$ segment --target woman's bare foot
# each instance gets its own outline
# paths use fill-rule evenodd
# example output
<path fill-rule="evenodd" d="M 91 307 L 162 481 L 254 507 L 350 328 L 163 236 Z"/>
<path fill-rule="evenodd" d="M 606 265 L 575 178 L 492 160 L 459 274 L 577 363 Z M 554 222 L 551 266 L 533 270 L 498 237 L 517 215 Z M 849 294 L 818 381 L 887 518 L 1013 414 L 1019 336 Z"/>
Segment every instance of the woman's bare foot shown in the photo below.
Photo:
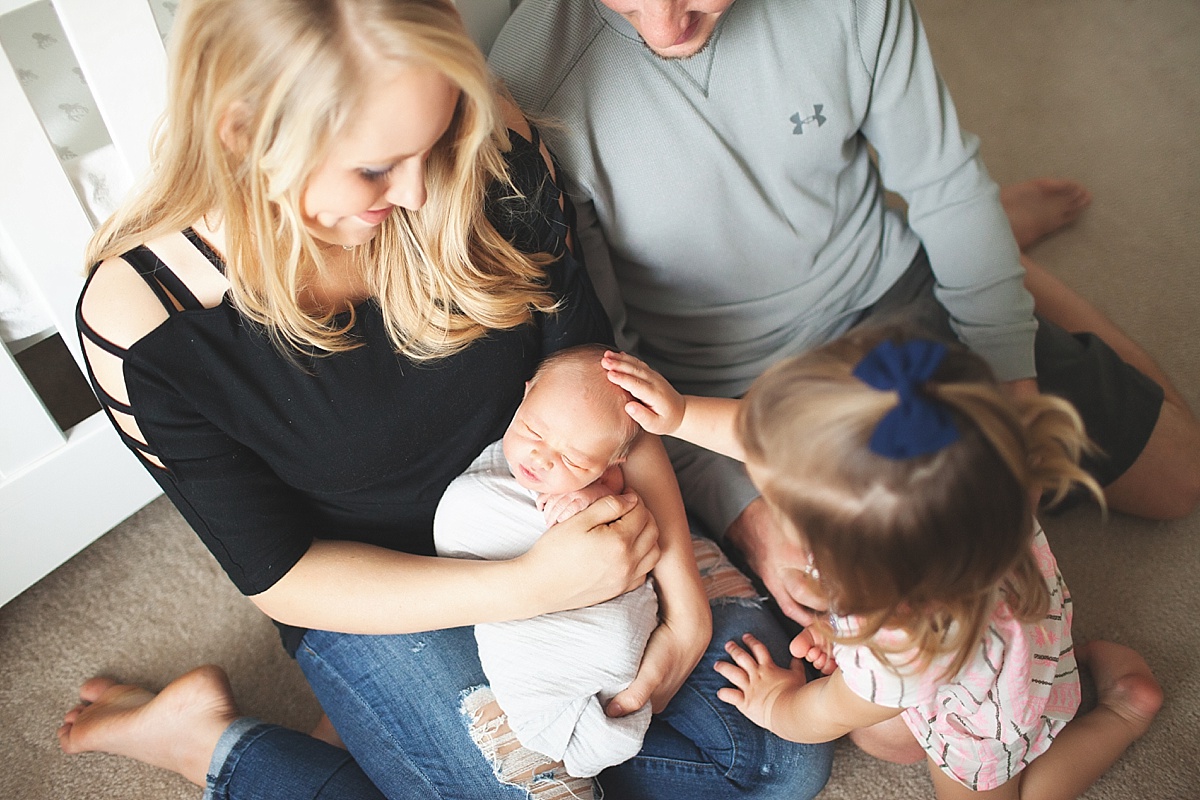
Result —
<path fill-rule="evenodd" d="M 1163 695 L 1161 688 L 1144 659 L 1135 650 L 1108 641 L 1094 641 L 1076 648 L 1077 659 L 1090 669 L 1098 694 L 1098 705 L 1108 708 L 1130 725 L 1135 739 L 1144 734 L 1162 705 Z"/>
<path fill-rule="evenodd" d="M 1020 249 L 1023 251 L 1042 239 L 1074 221 L 1090 205 L 1092 198 L 1090 192 L 1079 183 L 1064 179 L 1040 178 L 1001 187 L 1001 201 Z"/>
<path fill-rule="evenodd" d="M 203 787 L 211 758 L 222 732 L 239 716 L 226 675 L 218 666 L 206 665 L 191 671 L 172 682 L 157 695 L 139 687 L 119 684 L 108 678 L 92 678 L 80 688 L 81 703 L 67 713 L 57 733 L 62 750 L 67 753 L 98 751 L 125 756 L 178 773 L 194 783 Z"/>

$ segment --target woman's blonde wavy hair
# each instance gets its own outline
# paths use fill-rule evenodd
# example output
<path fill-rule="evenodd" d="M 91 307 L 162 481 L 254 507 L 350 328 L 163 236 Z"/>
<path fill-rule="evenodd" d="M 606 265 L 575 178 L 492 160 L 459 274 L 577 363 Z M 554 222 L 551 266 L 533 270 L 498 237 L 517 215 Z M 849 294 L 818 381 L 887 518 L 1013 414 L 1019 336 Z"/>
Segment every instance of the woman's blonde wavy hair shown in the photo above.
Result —
<path fill-rule="evenodd" d="M 1101 499 L 1099 485 L 1078 466 L 1079 455 L 1089 447 L 1079 416 L 1067 401 L 1047 396 L 1013 398 L 996 382 L 982 358 L 953 345 L 923 391 L 950 409 L 961 438 L 933 454 L 893 461 L 869 450 L 867 441 L 882 417 L 898 403 L 898 393 L 873 389 L 851 373 L 860 360 L 883 339 L 903 341 L 912 335 L 896 328 L 855 331 L 828 345 L 774 366 L 755 382 L 741 406 L 737 429 L 764 496 L 786 529 L 810 550 L 821 587 L 838 615 L 853 615 L 862 623 L 851 635 L 835 633 L 826 619 L 816 622 L 828 637 L 849 644 L 867 644 L 884 663 L 893 663 L 897 653 L 887 652 L 871 638 L 883 627 L 903 630 L 916 653 L 908 664 L 924 670 L 935 657 L 949 655 L 945 677 L 956 675 L 983 637 L 996 604 L 1007 603 L 1017 619 L 1033 622 L 1046 615 L 1050 595 L 1032 552 L 1034 502 L 1045 491 L 1058 501 L 1077 483 Z"/>
<path fill-rule="evenodd" d="M 86 256 L 91 266 L 151 239 L 215 216 L 225 228 L 230 299 L 243 315 L 263 326 L 281 348 L 324 354 L 352 349 L 353 315 L 338 317 L 346 308 L 305 311 L 300 300 L 327 266 L 301 218 L 301 198 L 306 182 L 355 111 L 371 73 L 381 62 L 431 66 L 461 90 L 450 127 L 434 148 L 427 165 L 428 202 L 417 212 L 397 208 L 370 243 L 353 249 L 351 259 L 380 307 L 394 347 L 412 359 L 428 359 L 453 354 L 493 329 L 514 328 L 530 320 L 533 309 L 552 309 L 543 278 L 548 256 L 523 254 L 496 232 L 484 214 L 484 196 L 494 181 L 516 196 L 503 155 L 510 147 L 492 76 L 450 0 L 184 0 L 172 34 L 167 110 L 158 126 L 152 152 L 152 172 L 140 191 L 96 232 Z M 222 142 L 223 123 L 227 140 L 234 130 L 237 148 Z"/>

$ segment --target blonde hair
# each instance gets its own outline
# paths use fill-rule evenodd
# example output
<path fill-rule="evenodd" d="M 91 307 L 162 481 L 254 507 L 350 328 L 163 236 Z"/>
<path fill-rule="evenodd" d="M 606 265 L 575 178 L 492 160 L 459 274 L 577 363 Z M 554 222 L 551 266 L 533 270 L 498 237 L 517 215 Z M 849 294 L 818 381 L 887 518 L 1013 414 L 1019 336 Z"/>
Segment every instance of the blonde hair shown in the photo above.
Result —
<path fill-rule="evenodd" d="M 625 405 L 634 398 L 625 390 L 608 380 L 606 371 L 600 363 L 604 353 L 611 348 L 601 344 L 589 343 L 575 346 L 554 352 L 541 361 L 529 383 L 530 390 L 542 379 L 551 374 L 561 375 L 570 381 L 573 389 L 579 392 L 580 399 L 585 402 L 597 404 L 618 422 L 615 432 L 618 438 L 618 445 L 612 457 L 613 463 L 626 457 L 643 429 L 624 411 Z"/>
<path fill-rule="evenodd" d="M 158 127 L 152 153 L 152 173 L 142 190 L 95 233 L 86 257 L 91 266 L 155 237 L 183 229 L 206 215 L 216 214 L 226 231 L 229 297 L 242 314 L 263 326 L 280 346 L 331 353 L 357 347 L 349 332 L 355 320 L 338 321 L 342 308 L 305 311 L 300 299 L 327 267 L 301 217 L 301 196 L 307 181 L 362 99 L 368 76 L 380 61 L 433 67 L 461 91 L 450 127 L 434 148 L 427 163 L 428 202 L 418 212 L 396 208 L 372 241 L 349 254 L 381 311 L 395 349 L 416 360 L 454 354 L 493 329 L 511 329 L 529 321 L 533 310 L 552 310 L 542 271 L 550 256 L 522 254 L 493 228 L 484 213 L 484 195 L 495 182 L 515 196 L 503 153 L 511 148 L 492 77 L 450 0 L 184 0 L 172 36 L 167 110 Z M 227 139 L 233 130 L 237 148 L 222 140 L 222 125 Z"/>
<path fill-rule="evenodd" d="M 1077 412 L 1064 400 L 1047 396 L 1014 399 L 998 384 L 980 357 L 952 345 L 933 378 L 920 389 L 950 410 L 961 438 L 933 453 L 897 461 L 871 452 L 867 442 L 882 417 L 898 403 L 897 392 L 875 390 L 851 373 L 860 360 L 884 339 L 902 341 L 912 336 L 894 329 L 857 331 L 816 350 L 774 366 L 754 383 L 741 407 L 737 425 L 749 462 L 761 469 L 762 494 L 809 549 L 822 587 L 837 614 L 859 617 L 862 625 L 842 642 L 867 645 L 887 664 L 889 654 L 871 638 L 883 627 L 905 630 L 918 669 L 926 668 L 934 657 L 949 654 L 948 677 L 960 670 L 983 635 L 997 603 L 1005 602 L 1019 620 L 1032 622 L 1045 616 L 1050 596 L 1031 549 L 1035 495 L 1048 491 L 1058 501 L 1076 483 L 1100 497 L 1100 486 L 1077 465 L 1081 452 L 1089 447 Z M 819 622 L 827 636 L 839 638 L 826 621 Z"/>

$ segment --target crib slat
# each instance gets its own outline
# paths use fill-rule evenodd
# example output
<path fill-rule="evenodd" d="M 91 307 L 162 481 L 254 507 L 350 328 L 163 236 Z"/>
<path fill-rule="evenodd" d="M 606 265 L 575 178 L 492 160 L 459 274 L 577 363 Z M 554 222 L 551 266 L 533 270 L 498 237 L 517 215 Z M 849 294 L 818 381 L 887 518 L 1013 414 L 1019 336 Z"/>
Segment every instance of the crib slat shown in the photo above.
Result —
<path fill-rule="evenodd" d="M 52 452 L 64 444 L 64 437 L 7 349 L 0 347 L 0 397 L 4 397 L 4 412 L 0 417 L 0 481 L 32 462 Z"/>
<path fill-rule="evenodd" d="M 14 69 L 6 56 L 0 56 L 0 139 L 5 144 L 0 151 L 0 232 L 11 247 L 5 250 L 6 263 L 9 269 L 21 272 L 40 293 L 54 322 L 76 359 L 80 359 L 79 345 L 74 332 L 74 305 L 83 281 L 83 252 L 92 232 L 90 223 L 34 113 L 27 101 Z"/>
<path fill-rule="evenodd" d="M 144 0 L 53 0 L 56 11 L 112 140 L 134 180 L 147 170 L 150 133 L 165 104 L 166 57 L 149 4 Z"/>

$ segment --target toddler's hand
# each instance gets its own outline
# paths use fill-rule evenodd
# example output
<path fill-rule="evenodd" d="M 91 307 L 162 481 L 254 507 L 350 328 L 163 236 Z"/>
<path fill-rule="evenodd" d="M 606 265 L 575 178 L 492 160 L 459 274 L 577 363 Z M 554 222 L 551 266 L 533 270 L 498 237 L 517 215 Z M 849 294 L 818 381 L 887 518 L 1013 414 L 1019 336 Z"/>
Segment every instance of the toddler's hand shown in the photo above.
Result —
<path fill-rule="evenodd" d="M 824 675 L 830 675 L 836 670 L 837 665 L 832 653 L 832 644 L 811 626 L 806 628 L 792 640 L 789 650 L 794 657 L 807 660 Z"/>
<path fill-rule="evenodd" d="M 589 506 L 600 498 L 620 494 L 620 489 L 615 490 L 601 481 L 596 481 L 583 489 L 563 494 L 540 494 L 537 498 L 537 506 L 542 512 L 548 526 L 565 521 Z"/>
<path fill-rule="evenodd" d="M 608 379 L 634 396 L 635 402 L 626 403 L 625 410 L 644 430 L 654 434 L 665 435 L 674 433 L 679 427 L 684 417 L 686 401 L 670 384 L 666 379 L 637 358 L 627 354 L 607 351 L 601 363 L 608 372 Z"/>
<path fill-rule="evenodd" d="M 717 694 L 719 699 L 734 706 L 750 720 L 761 727 L 772 730 L 772 714 L 777 703 L 786 693 L 800 689 L 807 682 L 799 661 L 794 661 L 791 669 L 784 669 L 775 664 L 765 645 L 747 632 L 742 638 L 749 652 L 730 640 L 724 647 L 734 662 L 719 661 L 713 667 L 736 688 L 721 688 Z"/>

